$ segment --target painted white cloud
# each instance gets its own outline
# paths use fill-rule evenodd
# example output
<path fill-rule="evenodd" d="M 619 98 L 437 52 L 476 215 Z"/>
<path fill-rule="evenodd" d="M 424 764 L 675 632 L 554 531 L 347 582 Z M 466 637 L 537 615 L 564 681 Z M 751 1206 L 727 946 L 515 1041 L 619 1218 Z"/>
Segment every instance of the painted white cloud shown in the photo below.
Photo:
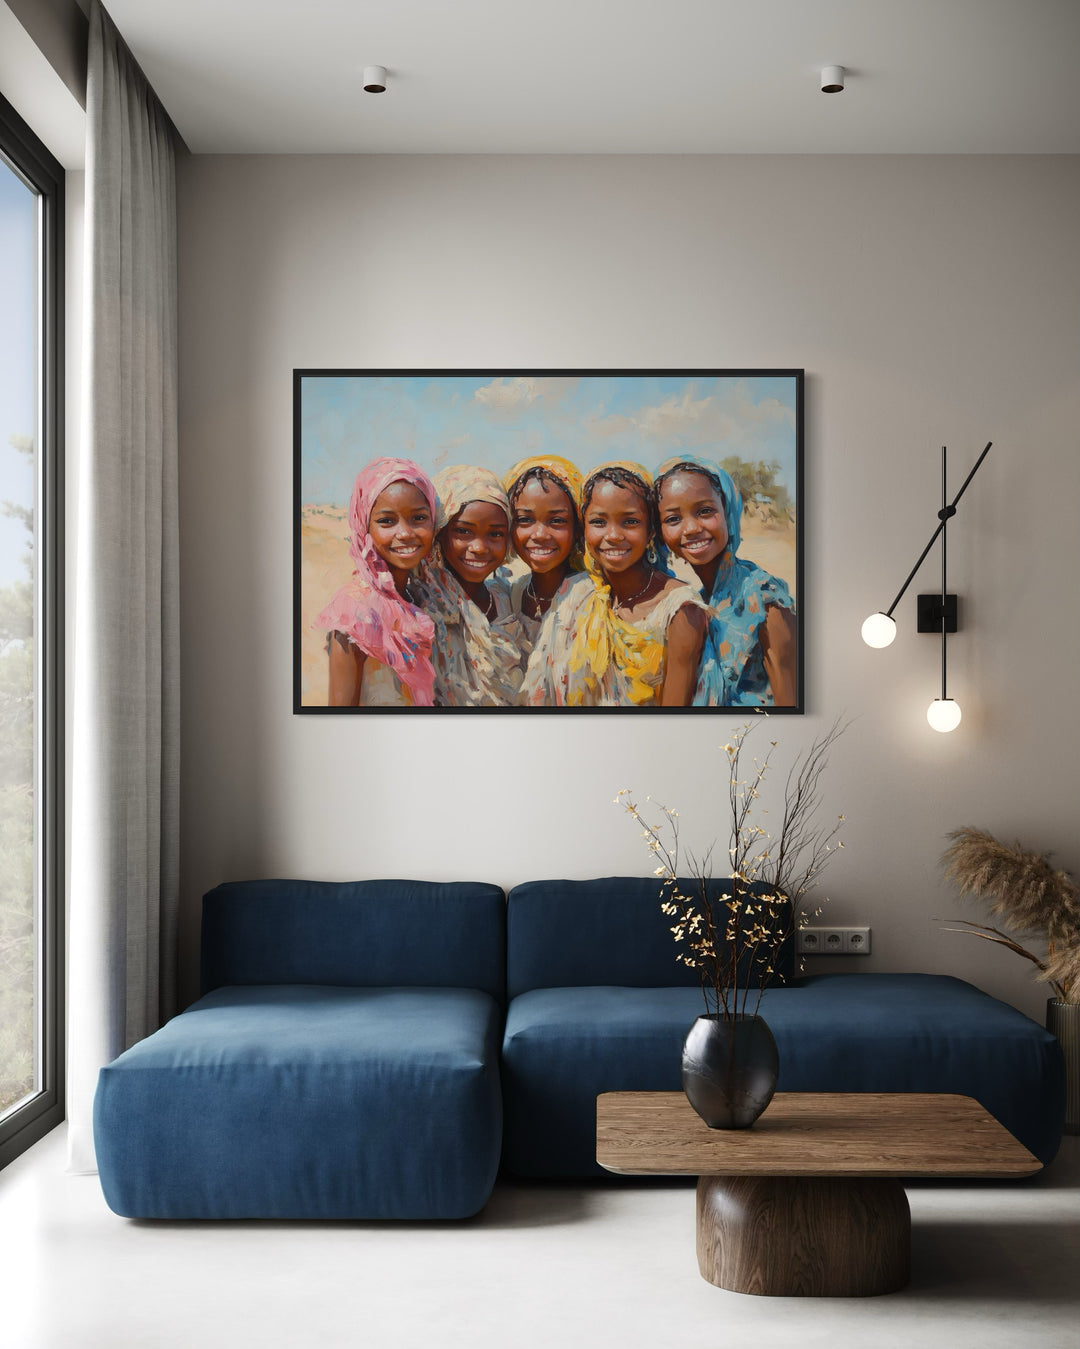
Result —
<path fill-rule="evenodd" d="M 696 396 L 693 386 L 656 404 L 639 408 L 632 413 L 597 417 L 588 424 L 589 431 L 599 439 L 635 439 L 651 452 L 664 451 L 672 454 L 681 449 L 705 449 L 718 458 L 733 454 L 757 458 L 770 454 L 769 446 L 779 434 L 792 432 L 794 428 L 794 410 L 771 397 L 755 403 L 747 395 L 745 385 L 739 383 L 721 395 Z"/>
<path fill-rule="evenodd" d="M 538 400 L 543 400 L 545 414 L 549 415 L 555 411 L 578 382 L 575 378 L 516 376 L 511 378 L 500 377 L 476 389 L 472 398 L 491 411 L 506 416 L 527 412 Z"/>
<path fill-rule="evenodd" d="M 475 400 L 493 409 L 506 410 L 530 407 L 541 394 L 537 379 L 530 377 L 514 377 L 509 380 L 499 377 L 490 383 L 476 389 L 473 396 Z"/>

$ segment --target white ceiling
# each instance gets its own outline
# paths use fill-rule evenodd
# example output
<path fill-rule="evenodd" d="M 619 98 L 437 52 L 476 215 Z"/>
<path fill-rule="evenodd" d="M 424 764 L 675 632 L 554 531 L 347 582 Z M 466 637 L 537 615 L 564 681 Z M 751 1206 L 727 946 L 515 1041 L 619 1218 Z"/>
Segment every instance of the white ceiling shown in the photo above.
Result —
<path fill-rule="evenodd" d="M 107 0 L 107 7 L 193 152 L 534 153 L 1080 153 L 1080 0 Z M 375 63 L 389 68 L 389 90 L 381 96 L 361 92 L 361 69 Z M 827 63 L 849 67 L 846 91 L 822 95 L 818 71 Z"/>

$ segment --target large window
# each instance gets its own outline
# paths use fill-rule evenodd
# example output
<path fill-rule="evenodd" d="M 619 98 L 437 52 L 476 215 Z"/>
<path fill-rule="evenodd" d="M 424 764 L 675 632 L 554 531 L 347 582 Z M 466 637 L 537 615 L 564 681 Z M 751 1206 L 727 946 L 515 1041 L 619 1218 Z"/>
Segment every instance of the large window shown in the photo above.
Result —
<path fill-rule="evenodd" d="M 62 564 L 61 503 L 61 355 L 63 176 L 60 166 L 0 96 L 0 1166 L 63 1118 L 60 799 L 62 790 L 60 581 Z"/>

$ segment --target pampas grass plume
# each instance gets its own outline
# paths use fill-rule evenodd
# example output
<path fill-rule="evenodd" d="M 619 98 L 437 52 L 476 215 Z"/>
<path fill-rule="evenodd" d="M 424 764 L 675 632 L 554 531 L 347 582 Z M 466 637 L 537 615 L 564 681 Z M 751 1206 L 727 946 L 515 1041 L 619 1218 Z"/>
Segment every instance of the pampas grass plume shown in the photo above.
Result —
<path fill-rule="evenodd" d="M 1025 936 L 1043 936 L 1049 948 L 1044 961 L 991 927 L 979 924 L 965 924 L 977 934 L 1002 943 L 1033 961 L 1040 968 L 1039 978 L 1049 981 L 1063 1001 L 1080 1001 L 1080 889 L 1067 872 L 1052 869 L 1046 857 L 1018 845 L 1005 845 L 985 831 L 967 826 L 949 833 L 953 842 L 943 856 L 945 875 L 963 896 L 972 895 L 988 901 L 990 912 L 999 918 L 1005 930 Z"/>

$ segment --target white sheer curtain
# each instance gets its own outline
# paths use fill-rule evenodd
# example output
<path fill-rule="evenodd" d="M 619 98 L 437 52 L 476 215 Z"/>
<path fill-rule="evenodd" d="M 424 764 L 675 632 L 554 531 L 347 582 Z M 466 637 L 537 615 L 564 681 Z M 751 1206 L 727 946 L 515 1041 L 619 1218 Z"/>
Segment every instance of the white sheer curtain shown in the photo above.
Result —
<path fill-rule="evenodd" d="M 176 960 L 179 744 L 175 143 L 170 122 L 98 0 L 91 1 L 87 100 L 85 353 L 83 434 L 80 455 L 72 745 L 72 820 L 68 963 L 68 1084 L 69 1170 L 93 1171 L 92 1104 L 98 1068 L 154 1029 L 174 1010 Z"/>

